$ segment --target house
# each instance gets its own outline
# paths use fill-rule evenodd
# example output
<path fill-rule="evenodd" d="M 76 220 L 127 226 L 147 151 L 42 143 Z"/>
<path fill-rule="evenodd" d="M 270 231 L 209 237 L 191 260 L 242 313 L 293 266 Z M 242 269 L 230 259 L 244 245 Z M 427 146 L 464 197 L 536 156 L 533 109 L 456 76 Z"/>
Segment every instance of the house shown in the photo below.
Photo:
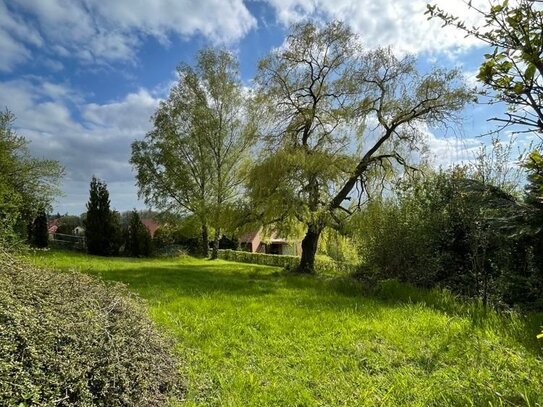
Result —
<path fill-rule="evenodd" d="M 151 238 L 153 238 L 156 232 L 156 231 L 160 226 L 161 225 L 154 220 L 152 219 L 141 219 L 141 223 L 146 227 L 149 232 L 151 236 Z"/>
<path fill-rule="evenodd" d="M 58 227 L 59 229 L 60 219 L 58 218 L 50 220 L 49 220 L 47 224 L 48 232 L 49 235 L 51 236 L 57 233 Z"/>
<path fill-rule="evenodd" d="M 81 226 L 78 226 L 73 229 L 73 235 L 78 236 L 83 236 L 85 233 L 85 228 Z"/>
<path fill-rule="evenodd" d="M 269 237 L 265 238 L 263 234 L 263 227 L 255 231 L 249 232 L 242 235 L 239 240 L 240 244 L 242 250 L 256 253 L 260 253 L 297 256 L 301 254 L 301 245 L 299 241 L 288 240 L 279 236 L 274 230 Z"/>

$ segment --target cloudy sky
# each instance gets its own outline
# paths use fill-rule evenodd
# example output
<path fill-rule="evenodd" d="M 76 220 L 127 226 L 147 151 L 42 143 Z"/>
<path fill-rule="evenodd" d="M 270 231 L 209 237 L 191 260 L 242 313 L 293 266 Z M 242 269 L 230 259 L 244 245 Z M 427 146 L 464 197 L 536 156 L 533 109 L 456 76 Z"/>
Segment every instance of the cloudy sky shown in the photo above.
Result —
<path fill-rule="evenodd" d="M 197 50 L 206 46 L 223 46 L 238 54 L 243 81 L 249 86 L 258 60 L 282 42 L 291 23 L 308 18 L 320 20 L 339 19 L 349 24 L 361 37 L 367 48 L 391 45 L 397 52 L 417 54 L 422 71 L 434 64 L 444 67 L 459 67 L 472 79 L 486 49 L 453 29 L 444 28 L 436 21 L 426 21 L 426 0 L 117 0 L 0 0 L 0 108 L 8 107 L 17 117 L 15 124 L 17 131 L 31 141 L 31 150 L 35 155 L 59 160 L 66 168 L 63 190 L 65 195 L 55 202 L 54 212 L 79 214 L 84 211 L 90 177 L 94 174 L 108 182 L 113 207 L 121 211 L 145 206 L 137 198 L 133 172 L 128 162 L 131 141 L 142 138 L 150 128 L 149 118 L 175 79 L 175 68 L 181 62 L 192 63 Z M 474 106 L 465 112 L 462 131 L 431 136 L 429 142 L 438 165 L 471 158 L 482 139 L 476 137 L 491 127 L 486 121 L 490 114 L 486 106 Z M 462 0 L 438 0 L 445 9 L 475 22 L 477 17 L 469 15 Z"/>

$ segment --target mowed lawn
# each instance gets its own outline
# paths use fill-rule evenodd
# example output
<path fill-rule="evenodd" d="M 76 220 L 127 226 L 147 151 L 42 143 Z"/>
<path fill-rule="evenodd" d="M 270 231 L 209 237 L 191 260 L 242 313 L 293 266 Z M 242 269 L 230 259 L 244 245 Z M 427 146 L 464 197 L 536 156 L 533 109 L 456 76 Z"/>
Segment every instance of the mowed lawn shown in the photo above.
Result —
<path fill-rule="evenodd" d="M 276 268 L 220 261 L 210 261 L 191 258 L 142 260 L 118 258 L 110 259 L 63 252 L 42 252 L 32 255 L 32 260 L 40 265 L 66 270 L 73 269 L 98 275 L 104 279 L 122 281 L 147 300 L 152 318 L 175 338 L 188 391 L 184 405 L 273 406 L 426 406 L 472 405 L 479 406 L 543 405 L 543 369 L 541 346 L 535 338 L 540 321 L 536 315 L 530 320 L 484 312 L 435 292 L 426 293 L 391 283 L 371 295 L 360 284 L 348 279 L 289 275 Z"/>

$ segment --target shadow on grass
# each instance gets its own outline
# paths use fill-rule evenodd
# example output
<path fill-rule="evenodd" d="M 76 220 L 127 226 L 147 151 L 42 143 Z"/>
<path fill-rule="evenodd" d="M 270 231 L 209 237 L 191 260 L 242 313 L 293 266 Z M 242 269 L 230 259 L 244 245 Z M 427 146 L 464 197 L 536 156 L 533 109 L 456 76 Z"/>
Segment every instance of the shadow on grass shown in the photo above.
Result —
<path fill-rule="evenodd" d="M 453 317 L 467 318 L 475 327 L 492 329 L 511 337 L 533 354 L 542 355 L 541 343 L 535 338 L 543 321 L 543 314 L 530 314 L 526 315 L 497 313 L 473 301 L 462 301 L 451 294 L 440 290 L 424 290 L 391 281 L 369 285 L 348 277 L 334 277 L 292 274 L 283 272 L 280 268 L 221 261 L 186 260 L 179 262 L 144 262 L 134 261 L 134 267 L 130 267 L 132 262 L 117 262 L 125 266 L 129 263 L 129 267 L 116 268 L 92 267 L 82 271 L 101 276 L 105 280 L 121 281 L 152 302 L 167 302 L 174 301 L 179 297 L 229 296 L 255 298 L 275 294 L 278 290 L 285 289 L 290 292 L 280 299 L 292 302 L 294 306 L 315 310 L 314 311 L 354 309 L 361 315 L 376 317 L 392 308 L 412 306 L 424 306 Z"/>

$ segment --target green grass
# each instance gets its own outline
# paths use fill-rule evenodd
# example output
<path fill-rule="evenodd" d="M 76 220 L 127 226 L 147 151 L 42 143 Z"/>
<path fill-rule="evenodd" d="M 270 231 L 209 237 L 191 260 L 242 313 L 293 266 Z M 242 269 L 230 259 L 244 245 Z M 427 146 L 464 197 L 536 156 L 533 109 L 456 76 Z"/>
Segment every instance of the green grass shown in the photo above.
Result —
<path fill-rule="evenodd" d="M 541 319 L 523 319 L 517 316 L 501 316 L 455 300 L 451 296 L 436 292 L 424 292 L 392 283 L 386 284 L 371 295 L 359 283 L 346 279 L 288 275 L 272 267 L 188 258 L 139 260 L 118 258 L 108 259 L 63 252 L 41 252 L 32 256 L 34 263 L 63 270 L 74 269 L 98 275 L 105 279 L 125 282 L 135 291 L 148 300 L 151 316 L 176 338 L 188 391 L 184 405 L 271 406 L 375 406 L 426 406 L 473 405 L 478 406 L 543 405 L 543 368 L 540 345 L 535 338 Z"/>

